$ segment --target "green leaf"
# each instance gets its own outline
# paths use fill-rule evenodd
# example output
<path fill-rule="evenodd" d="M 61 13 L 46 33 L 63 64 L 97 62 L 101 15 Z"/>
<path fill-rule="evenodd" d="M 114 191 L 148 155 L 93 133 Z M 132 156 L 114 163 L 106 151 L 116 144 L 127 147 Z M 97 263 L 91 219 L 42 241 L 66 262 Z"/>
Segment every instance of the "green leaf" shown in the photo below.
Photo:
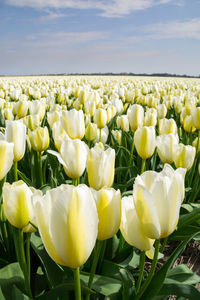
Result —
<path fill-rule="evenodd" d="M 14 263 L 10 264 L 0 270 L 0 283 L 1 291 L 4 296 L 5 299 L 7 300 L 15 299 L 17 300 L 17 298 L 13 298 L 13 287 L 15 286 L 19 288 L 19 290 L 24 292 L 25 291 L 24 286 L 24 277 L 20 267 L 18 263 Z"/>
<path fill-rule="evenodd" d="M 193 223 L 198 220 L 199 220 L 200 216 L 200 208 L 194 208 L 192 212 L 185 214 L 181 216 L 180 217 L 178 225 L 178 229 L 182 227 L 185 227 Z"/>
<path fill-rule="evenodd" d="M 96 291 L 104 295 L 105 296 L 109 296 L 116 293 L 119 293 L 119 291 L 121 287 L 121 281 L 116 279 L 105 276 L 100 275 L 96 275 L 95 274 L 92 288 Z M 89 273 L 83 272 L 82 271 L 80 275 L 81 281 L 82 279 L 85 284 L 88 284 L 89 277 Z"/>
<path fill-rule="evenodd" d="M 148 300 L 153 299 L 154 296 L 158 295 L 158 294 L 161 289 L 168 272 L 177 258 L 184 250 L 187 244 L 195 235 L 195 234 L 189 237 L 188 237 L 181 243 L 179 245 L 173 252 L 168 260 L 154 276 L 150 284 L 147 289 L 143 295 L 142 300 Z"/>
<path fill-rule="evenodd" d="M 126 269 L 120 269 L 120 273 L 122 281 L 122 299 L 125 300 L 131 300 L 133 297 L 134 289 L 135 285 L 135 281 L 133 277 L 130 272 Z"/>
<path fill-rule="evenodd" d="M 38 256 L 43 266 L 49 283 L 51 287 L 54 287 L 59 284 L 63 282 L 65 276 L 66 276 L 64 271 L 63 268 L 62 268 L 51 259 L 46 251 L 42 242 L 41 238 L 34 233 L 31 236 L 31 245 L 35 252 Z"/>
<path fill-rule="evenodd" d="M 119 272 L 120 266 L 117 264 L 111 261 L 107 260 L 103 260 L 101 268 L 101 273 L 104 277 L 105 276 L 111 277 L 116 279 L 121 280 L 121 277 Z"/>
<path fill-rule="evenodd" d="M 25 174 L 18 170 L 17 171 L 18 175 L 20 179 L 21 179 L 29 186 L 33 186 L 33 185 L 32 181 L 28 178 L 27 178 Z"/>
<path fill-rule="evenodd" d="M 200 231 L 200 227 L 196 226 L 189 225 L 186 227 L 182 227 L 177 230 L 171 235 L 169 239 L 172 240 L 183 240 L 187 237 L 189 237 L 194 234 L 199 232 Z"/>
<path fill-rule="evenodd" d="M 185 297 L 186 299 L 195 300 L 199 300 L 200 298 L 200 293 L 194 286 L 190 285 L 179 284 L 175 283 L 177 284 L 164 284 L 162 288 L 159 293 L 161 295 L 169 296 L 170 295 L 175 295 L 181 297 Z"/>
<path fill-rule="evenodd" d="M 48 292 L 45 293 L 40 296 L 35 298 L 35 300 L 57 300 L 59 296 L 60 297 L 63 299 L 68 299 L 67 296 L 67 292 L 72 291 L 74 291 L 74 283 L 64 283 L 66 284 L 61 284 L 55 287 Z M 95 292 L 86 287 L 82 286 L 81 289 L 83 294 L 89 293 L 91 294 L 95 294 Z M 69 299 L 71 299 L 70 297 Z"/>
<path fill-rule="evenodd" d="M 166 284 L 176 283 L 189 284 L 189 285 L 199 283 L 200 281 L 200 277 L 187 267 L 186 265 L 182 264 L 183 265 L 178 265 L 178 266 L 172 269 L 167 273 L 167 277 L 164 282 Z"/>

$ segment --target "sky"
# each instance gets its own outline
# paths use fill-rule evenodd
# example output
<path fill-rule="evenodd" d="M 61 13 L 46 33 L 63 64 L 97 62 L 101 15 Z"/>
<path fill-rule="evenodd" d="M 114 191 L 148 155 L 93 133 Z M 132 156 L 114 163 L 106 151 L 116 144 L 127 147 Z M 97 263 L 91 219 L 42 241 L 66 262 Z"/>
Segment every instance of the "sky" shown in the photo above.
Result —
<path fill-rule="evenodd" d="M 76 0 L 0 0 L 0 75 L 27 75 L 71 73 L 103 73 L 107 72 L 118 73 L 122 72 L 143 73 L 160 73 L 183 74 L 200 76 L 200 0 Z"/>

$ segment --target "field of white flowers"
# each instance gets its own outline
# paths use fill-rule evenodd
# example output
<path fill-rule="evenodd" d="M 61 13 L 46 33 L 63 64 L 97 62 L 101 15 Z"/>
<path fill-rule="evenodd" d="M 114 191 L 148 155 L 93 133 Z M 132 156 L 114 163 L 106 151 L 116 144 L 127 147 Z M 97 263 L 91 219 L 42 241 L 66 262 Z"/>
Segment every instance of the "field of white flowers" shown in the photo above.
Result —
<path fill-rule="evenodd" d="M 200 79 L 114 76 L 39 76 L 37 77 L 0 77 L 0 299 L 13 300 L 42 299 L 55 300 L 104 300 L 163 300 L 174 294 L 179 300 L 187 299 L 200 300 L 200 292 L 197 287 L 200 277 L 184 264 L 173 265 L 191 240 L 199 244 L 200 236 Z M 173 248 L 170 254 L 165 249 Z"/>

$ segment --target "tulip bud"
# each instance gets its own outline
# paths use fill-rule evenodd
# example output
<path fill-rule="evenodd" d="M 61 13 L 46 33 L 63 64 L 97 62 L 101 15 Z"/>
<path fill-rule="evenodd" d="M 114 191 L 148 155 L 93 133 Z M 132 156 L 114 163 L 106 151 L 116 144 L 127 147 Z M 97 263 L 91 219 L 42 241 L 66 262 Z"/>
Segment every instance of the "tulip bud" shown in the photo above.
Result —
<path fill-rule="evenodd" d="M 140 127 L 135 131 L 134 138 L 134 143 L 138 154 L 142 159 L 146 159 L 152 156 L 154 152 L 156 145 L 156 140 L 155 131 L 154 127 L 150 127 L 144 126 L 145 127 Z"/>
<path fill-rule="evenodd" d="M 13 107 L 14 112 L 18 119 L 25 117 L 27 113 L 28 109 L 28 101 L 25 101 L 21 100 L 19 101 L 14 104 L 14 109 Z"/>
<path fill-rule="evenodd" d="M 43 127 L 39 127 L 32 131 L 30 130 L 28 130 L 28 135 L 31 145 L 31 146 L 35 151 L 42 152 L 46 150 L 49 146 L 49 134 L 48 129 L 45 125 L 44 129 Z"/>
<path fill-rule="evenodd" d="M 107 122 L 107 115 L 106 110 L 102 109 L 103 108 L 99 108 L 95 111 L 94 118 L 94 123 L 96 123 L 98 128 L 100 128 L 100 129 L 105 127 Z"/>
<path fill-rule="evenodd" d="M 114 136 L 117 141 L 119 145 L 121 145 L 122 133 L 122 131 L 120 130 L 113 130 L 111 131 L 113 136 Z M 115 142 L 112 137 L 111 139 L 113 146 L 115 143 Z"/>
<path fill-rule="evenodd" d="M 169 134 L 172 133 L 177 134 L 177 125 L 174 119 L 168 119 L 164 118 L 159 121 L 159 135 L 165 134 Z"/>
<path fill-rule="evenodd" d="M 144 116 L 144 110 L 142 106 L 138 104 L 133 104 L 133 105 L 129 107 L 127 113 L 130 125 L 131 126 L 131 130 L 134 131 L 140 126 L 143 124 Z"/>
<path fill-rule="evenodd" d="M 88 147 L 84 142 L 79 140 L 80 139 L 70 140 L 72 139 L 67 139 L 63 141 L 63 142 L 60 149 L 60 154 L 55 151 L 49 150 L 48 153 L 50 153 L 56 156 L 61 164 L 64 166 L 64 170 L 67 175 L 71 178 L 79 178 L 83 173 L 86 167 L 87 158 L 88 152 Z"/>
<path fill-rule="evenodd" d="M 174 161 L 175 149 L 178 144 L 179 140 L 178 141 L 178 136 L 171 133 L 172 134 L 158 136 L 156 140 L 158 154 L 160 158 L 163 163 L 167 163 L 171 164 Z"/>
<path fill-rule="evenodd" d="M 91 149 L 90 148 L 88 155 L 88 179 L 90 187 L 94 188 L 94 189 L 98 190 L 105 186 L 110 187 L 112 186 L 114 178 L 115 155 L 115 153 L 114 149 L 109 148 L 105 151 L 99 148 L 100 147 L 95 147 Z"/>
<path fill-rule="evenodd" d="M 122 116 L 118 116 L 116 120 L 117 126 L 118 128 L 122 128 L 125 132 L 128 132 L 129 130 L 129 121 L 127 115 L 120 115 Z"/>
<path fill-rule="evenodd" d="M 98 226 L 98 234 L 97 239 L 100 240 L 104 240 L 108 239 L 112 237 L 116 234 L 119 229 L 121 218 L 121 195 L 119 190 L 117 190 L 117 191 L 112 188 L 105 188 L 105 187 L 98 191 L 91 189 L 96 203 L 99 221 Z"/>
<path fill-rule="evenodd" d="M 174 170 L 170 165 L 166 164 L 163 169 L 160 173 L 153 171 L 148 171 L 144 172 L 141 176 L 137 176 L 133 188 L 133 197 L 137 215 L 141 224 L 144 235 L 151 239 L 155 239 L 164 238 L 170 235 L 175 229 L 177 225 L 179 217 L 179 213 L 181 205 L 182 199 L 182 188 L 184 184 L 186 169 L 180 168 Z"/>
<path fill-rule="evenodd" d="M 195 107 L 197 108 L 192 109 L 192 120 L 194 125 L 196 129 L 200 130 L 200 107 Z"/>
<path fill-rule="evenodd" d="M 10 143 L 4 140 L 0 140 L 0 181 L 4 178 L 11 168 L 13 163 L 14 154 L 13 153 L 14 144 L 12 143 Z"/>
<path fill-rule="evenodd" d="M 52 137 L 53 135 L 54 143 L 56 148 L 60 153 L 60 150 L 62 143 L 65 139 L 70 139 L 68 135 L 62 126 L 61 121 L 58 121 L 54 123 L 52 129 Z"/>
<path fill-rule="evenodd" d="M 85 133 L 85 125 L 83 111 L 81 110 L 78 111 L 74 109 L 73 109 L 69 111 L 63 111 L 62 114 L 61 121 L 63 128 L 64 128 L 71 139 L 81 139 L 84 137 Z"/>
<path fill-rule="evenodd" d="M 98 218 L 96 206 L 91 191 L 86 185 L 80 185 L 76 187 L 69 185 L 61 185 L 60 187 L 50 190 L 43 196 L 34 196 L 33 198 L 36 217 L 37 222 L 40 234 L 46 250 L 50 256 L 56 263 L 76 269 L 77 268 L 84 264 L 90 255 L 94 247 L 96 241 L 98 226 Z"/>
<path fill-rule="evenodd" d="M 86 140 L 90 142 L 91 141 L 95 140 L 97 136 L 97 125 L 94 123 L 89 123 L 89 124 L 86 129 L 85 136 Z"/>
<path fill-rule="evenodd" d="M 155 127 L 157 123 L 157 113 L 156 109 L 152 108 L 150 109 L 148 109 L 145 114 L 144 119 L 144 126 L 151 126 Z"/>
<path fill-rule="evenodd" d="M 187 170 L 188 171 L 192 166 L 193 165 L 196 151 L 196 148 L 192 146 L 189 145 L 185 145 L 180 143 L 176 146 L 174 154 L 174 161 L 176 168 L 182 167 L 180 168 L 186 168 Z"/>
<path fill-rule="evenodd" d="M 144 232 L 136 211 L 135 208 L 133 200 L 133 196 L 129 196 L 127 197 L 123 197 L 122 200 L 122 217 L 121 221 L 120 230 L 123 236 L 127 243 L 143 251 L 146 251 L 151 249 L 153 245 L 155 239 L 151 239 L 146 236 Z"/>
<path fill-rule="evenodd" d="M 22 181 L 20 180 L 21 181 L 17 181 L 12 184 L 7 183 L 4 183 L 3 188 L 3 205 L 5 214 L 9 222 L 14 226 L 18 228 L 23 228 L 28 225 L 29 222 L 33 219 L 34 215 L 31 199 L 32 194 L 33 194 L 29 187 Z"/>
<path fill-rule="evenodd" d="M 26 143 L 26 127 L 22 122 L 18 121 L 12 121 L 6 120 L 5 139 L 9 142 L 13 142 L 14 144 L 14 162 L 16 162 L 22 159 L 24 155 L 25 151 Z"/>
<path fill-rule="evenodd" d="M 23 118 L 23 122 L 26 126 L 29 129 L 33 131 L 34 130 L 38 127 L 39 127 L 41 122 L 40 123 L 40 119 L 38 115 L 27 115 L 27 116 Z"/>

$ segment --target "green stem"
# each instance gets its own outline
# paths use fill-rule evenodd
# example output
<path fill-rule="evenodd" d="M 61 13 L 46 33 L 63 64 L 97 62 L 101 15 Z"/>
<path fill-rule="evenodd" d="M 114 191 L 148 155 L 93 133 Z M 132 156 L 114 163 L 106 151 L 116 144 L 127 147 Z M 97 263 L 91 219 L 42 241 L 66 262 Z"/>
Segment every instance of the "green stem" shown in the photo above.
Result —
<path fill-rule="evenodd" d="M 147 159 L 142 159 L 141 170 L 140 174 L 142 174 L 145 170 L 146 164 L 145 166 L 146 160 Z"/>
<path fill-rule="evenodd" d="M 168 237 L 167 237 L 163 239 L 163 241 L 160 251 L 160 253 L 163 253 L 168 240 Z"/>
<path fill-rule="evenodd" d="M 28 277 L 30 283 L 30 243 L 31 233 L 27 233 L 26 238 L 26 253 L 27 267 Z"/>
<path fill-rule="evenodd" d="M 31 290 L 29 277 L 27 267 L 25 255 L 24 246 L 23 236 L 23 232 L 22 230 L 17 228 L 13 228 L 15 244 L 17 258 L 23 273 L 24 274 L 25 284 L 26 290 L 28 295 L 32 300 L 32 294 Z"/>
<path fill-rule="evenodd" d="M 74 178 L 72 179 L 72 183 L 74 186 L 78 186 L 79 184 L 79 178 Z"/>
<path fill-rule="evenodd" d="M 81 290 L 80 277 L 80 273 L 79 268 L 75 268 L 77 269 L 73 270 L 74 276 L 75 292 L 75 300 L 81 300 Z"/>
<path fill-rule="evenodd" d="M 40 188 L 43 184 L 43 179 L 42 164 L 41 154 L 42 153 L 38 152 L 38 160 L 39 174 L 39 182 Z"/>
<path fill-rule="evenodd" d="M 90 290 L 92 287 L 92 285 L 96 269 L 99 258 L 100 253 L 102 248 L 103 241 L 101 241 L 97 240 L 97 243 L 95 251 L 93 260 L 91 269 L 89 278 L 88 287 Z M 86 300 L 89 300 L 90 299 L 90 295 L 89 292 L 86 296 Z"/>
<path fill-rule="evenodd" d="M 160 242 L 160 240 L 156 240 L 155 245 L 155 249 L 154 256 L 151 267 L 150 271 L 144 283 L 140 289 L 134 300 L 136 300 L 140 299 L 143 294 L 149 285 L 152 279 L 155 272 L 156 267 L 158 258 Z"/>
<path fill-rule="evenodd" d="M 144 268 L 145 260 L 145 251 L 142 251 L 140 255 L 140 270 L 139 275 L 136 286 L 136 295 L 140 289 L 143 277 Z"/>
<path fill-rule="evenodd" d="M 14 180 L 17 181 L 18 181 L 17 167 L 17 162 L 14 162 Z"/>
<path fill-rule="evenodd" d="M 132 165 L 133 159 L 134 145 L 134 135 L 133 138 L 131 149 L 129 160 L 128 167 L 130 167 Z M 126 173 L 125 179 L 125 183 L 127 181 L 127 177 L 128 175 L 129 169 L 128 169 Z"/>
<path fill-rule="evenodd" d="M 101 128 L 98 130 L 100 130 L 99 141 L 100 143 L 102 139 L 102 137 Z"/>

